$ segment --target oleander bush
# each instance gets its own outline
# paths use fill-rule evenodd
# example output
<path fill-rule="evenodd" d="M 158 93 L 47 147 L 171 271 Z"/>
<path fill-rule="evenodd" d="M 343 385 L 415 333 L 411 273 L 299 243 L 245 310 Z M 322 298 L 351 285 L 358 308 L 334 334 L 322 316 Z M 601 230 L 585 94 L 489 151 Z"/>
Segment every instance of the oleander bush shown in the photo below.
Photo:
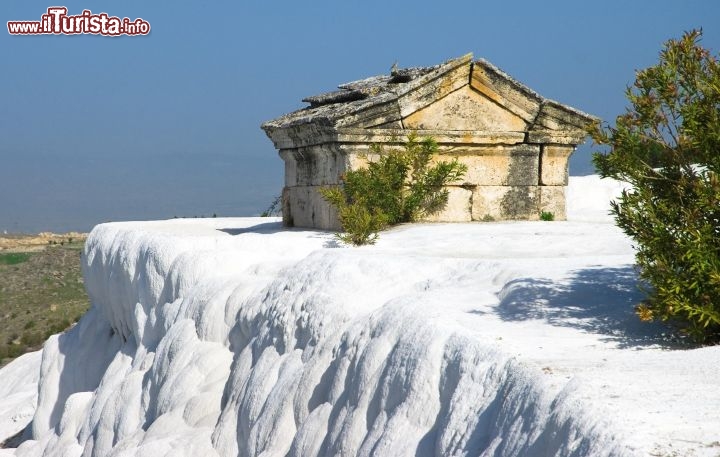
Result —
<path fill-rule="evenodd" d="M 637 72 L 635 84 L 625 91 L 630 104 L 626 113 L 616 118 L 615 126 L 597 125 L 590 130 L 596 144 L 609 146 L 608 150 L 594 154 L 594 163 L 600 175 L 626 181 L 632 185 L 611 207 L 617 223 L 635 242 L 639 274 L 646 284 L 647 299 L 635 309 L 641 319 L 669 321 L 678 325 L 680 330 L 702 344 L 720 342 L 720 175 L 720 66 L 716 57 L 699 45 L 702 31 L 690 31 L 677 40 L 669 40 L 661 52 L 658 65 Z"/>

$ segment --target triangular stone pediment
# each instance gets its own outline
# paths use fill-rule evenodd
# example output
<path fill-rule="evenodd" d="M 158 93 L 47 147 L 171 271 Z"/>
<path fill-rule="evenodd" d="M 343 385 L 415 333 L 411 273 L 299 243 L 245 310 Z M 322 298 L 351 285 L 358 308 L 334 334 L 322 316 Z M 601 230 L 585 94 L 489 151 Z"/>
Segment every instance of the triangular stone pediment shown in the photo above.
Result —
<path fill-rule="evenodd" d="M 500 132 L 527 131 L 528 123 L 520 117 L 473 88 L 468 84 L 440 99 L 402 119 L 403 128 L 426 130 L 475 131 Z"/>

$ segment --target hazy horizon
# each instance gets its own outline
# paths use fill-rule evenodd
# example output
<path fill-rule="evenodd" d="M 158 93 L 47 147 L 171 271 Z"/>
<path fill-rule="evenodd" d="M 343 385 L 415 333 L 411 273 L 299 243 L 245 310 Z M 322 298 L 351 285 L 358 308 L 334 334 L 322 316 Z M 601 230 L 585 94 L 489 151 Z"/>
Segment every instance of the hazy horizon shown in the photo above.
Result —
<path fill-rule="evenodd" d="M 113 173 L 103 177 L 90 174 L 88 170 L 93 159 L 71 163 L 52 157 L 28 157 L 28 162 L 18 164 L 17 174 L 4 174 L 8 169 L 0 170 L 0 179 L 24 198 L 14 200 L 11 193 L 0 194 L 0 233 L 18 234 L 47 232 L 62 233 L 73 231 L 88 232 L 96 225 L 104 222 L 167 219 L 177 217 L 223 217 L 256 216 L 263 212 L 282 191 L 283 162 L 277 157 L 277 170 L 268 170 L 256 165 L 254 169 L 246 162 L 221 154 L 207 154 L 167 163 L 167 167 L 153 166 L 146 168 L 120 160 L 113 164 Z M 243 188 L 244 195 L 239 194 L 237 184 L 263 171 L 269 171 L 264 183 L 249 189 Z M 99 185 L 98 180 L 103 180 L 102 186 L 109 192 L 120 195 L 108 209 L 105 195 L 95 195 L 91 190 Z M 124 180 L 129 173 L 134 173 L 135 184 L 131 189 L 126 186 Z M 588 162 L 586 171 L 571 170 L 571 175 L 585 175 L 593 172 Z M 42 193 L 35 191 L 36 179 L 45 180 Z M 158 169 L 165 170 L 163 174 L 148 176 L 150 172 L 154 173 Z M 31 174 L 35 176 L 32 181 L 22 177 Z M 47 168 L 47 161 L 57 162 Z M 67 170 L 75 168 L 71 175 Z M 68 176 L 76 182 L 68 182 Z"/>
<path fill-rule="evenodd" d="M 13 187 L 14 193 L 0 192 L 0 233 L 36 233 L 45 231 L 60 232 L 74 231 L 87 232 L 95 225 L 107 221 L 165 219 L 176 217 L 245 216 L 258 215 L 272 203 L 273 195 L 279 195 L 282 185 L 283 165 L 281 159 L 276 158 L 276 170 L 269 169 L 256 161 L 226 153 L 143 157 L 119 157 L 105 160 L 113 173 L 96 175 L 92 157 L 69 158 L 38 154 L 23 156 L 26 160 L 18 161 L 11 174 L 8 168 L 0 169 L 0 179 L 5 187 Z M 256 182 L 252 188 L 241 184 L 248 181 Z M 93 192 L 102 187 L 102 194 Z"/>

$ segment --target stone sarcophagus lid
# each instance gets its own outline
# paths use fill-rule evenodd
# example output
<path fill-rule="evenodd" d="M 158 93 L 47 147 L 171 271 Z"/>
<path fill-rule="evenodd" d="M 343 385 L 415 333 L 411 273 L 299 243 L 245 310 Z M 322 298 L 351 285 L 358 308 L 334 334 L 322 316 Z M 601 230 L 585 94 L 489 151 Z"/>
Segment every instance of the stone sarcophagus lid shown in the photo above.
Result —
<path fill-rule="evenodd" d="M 392 70 L 389 75 L 381 75 L 340 85 L 339 90 L 303 99 L 311 105 L 265 123 L 261 126 L 273 142 L 285 164 L 285 186 L 283 190 L 283 219 L 286 225 L 327 229 L 339 229 L 336 213 L 317 191 L 322 187 L 339 184 L 344 172 L 364 165 L 369 158 L 371 144 L 381 144 L 386 148 L 398 147 L 412 130 L 420 137 L 431 136 L 439 143 L 439 159 L 456 159 L 467 165 L 468 170 L 463 179 L 448 186 L 449 200 L 445 210 L 428 218 L 433 221 L 516 220 L 537 220 L 542 211 L 552 212 L 556 219 L 564 219 L 569 155 L 586 138 L 585 127 L 597 119 L 565 105 L 545 98 L 515 80 L 485 60 L 474 60 L 470 54 L 436 66 Z"/>

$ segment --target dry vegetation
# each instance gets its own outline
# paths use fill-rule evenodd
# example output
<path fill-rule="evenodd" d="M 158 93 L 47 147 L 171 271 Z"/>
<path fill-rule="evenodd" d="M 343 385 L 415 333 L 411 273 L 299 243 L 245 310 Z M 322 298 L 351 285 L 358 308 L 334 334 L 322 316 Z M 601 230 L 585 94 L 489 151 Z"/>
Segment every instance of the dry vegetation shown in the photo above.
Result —
<path fill-rule="evenodd" d="M 0 366 L 27 351 L 38 349 L 50 335 L 63 331 L 76 322 L 88 308 L 89 304 L 82 280 L 80 268 L 80 258 L 85 239 L 83 234 L 52 235 L 43 234 L 35 236 L 14 235 L 0 237 Z"/>

